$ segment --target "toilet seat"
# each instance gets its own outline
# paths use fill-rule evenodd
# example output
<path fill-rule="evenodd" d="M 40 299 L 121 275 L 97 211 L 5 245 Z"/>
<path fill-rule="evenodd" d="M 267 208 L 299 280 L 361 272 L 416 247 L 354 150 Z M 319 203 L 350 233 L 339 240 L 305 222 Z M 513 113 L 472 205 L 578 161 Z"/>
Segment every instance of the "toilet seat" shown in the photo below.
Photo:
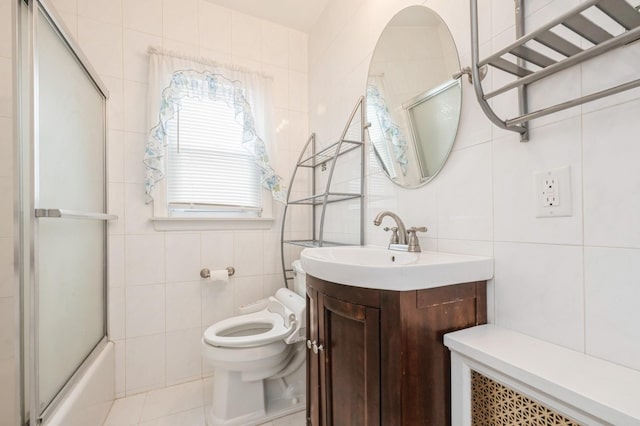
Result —
<path fill-rule="evenodd" d="M 229 318 L 216 323 L 209 327 L 205 332 L 203 338 L 206 343 L 213 346 L 233 348 L 250 347 L 258 346 L 281 340 L 282 340 L 294 331 L 294 327 L 286 327 L 282 316 L 266 309 L 261 311 Z M 257 330 L 267 330 L 257 333 L 253 333 Z M 243 333 L 251 333 L 246 335 Z M 230 336 L 227 334 L 234 334 Z"/>

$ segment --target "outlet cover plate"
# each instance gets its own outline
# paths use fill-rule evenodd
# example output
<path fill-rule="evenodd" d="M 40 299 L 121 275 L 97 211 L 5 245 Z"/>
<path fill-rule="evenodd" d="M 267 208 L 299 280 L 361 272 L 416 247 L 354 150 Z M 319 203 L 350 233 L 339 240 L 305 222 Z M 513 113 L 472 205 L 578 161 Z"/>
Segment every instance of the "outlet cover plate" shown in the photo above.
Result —
<path fill-rule="evenodd" d="M 571 177 L 570 165 L 555 169 L 534 173 L 534 187 L 535 195 L 534 199 L 536 216 L 538 218 L 572 216 Z"/>

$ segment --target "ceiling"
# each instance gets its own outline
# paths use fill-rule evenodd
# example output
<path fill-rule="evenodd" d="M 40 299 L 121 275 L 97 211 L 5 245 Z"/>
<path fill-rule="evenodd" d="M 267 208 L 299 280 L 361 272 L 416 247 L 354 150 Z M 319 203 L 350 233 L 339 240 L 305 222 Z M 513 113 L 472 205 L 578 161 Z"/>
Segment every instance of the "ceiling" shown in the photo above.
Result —
<path fill-rule="evenodd" d="M 329 0 L 207 0 L 210 2 L 237 11 L 273 22 L 308 33 L 320 16 Z"/>

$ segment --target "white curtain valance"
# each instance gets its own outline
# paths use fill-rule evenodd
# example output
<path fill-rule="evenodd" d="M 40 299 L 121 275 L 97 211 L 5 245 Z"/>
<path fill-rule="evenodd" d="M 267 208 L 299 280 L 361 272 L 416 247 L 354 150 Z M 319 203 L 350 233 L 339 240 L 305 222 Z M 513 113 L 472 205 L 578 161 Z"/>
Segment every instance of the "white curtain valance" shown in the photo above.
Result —
<path fill-rule="evenodd" d="M 147 203 L 153 200 L 157 182 L 165 177 L 165 154 L 167 143 L 167 123 L 176 116 L 182 98 L 186 97 L 222 101 L 233 109 L 236 120 L 242 127 L 242 145 L 253 157 L 261 173 L 261 180 L 264 187 L 270 191 L 276 201 L 286 202 L 286 191 L 281 178 L 270 165 L 265 142 L 273 140 L 271 89 L 272 79 L 266 75 L 238 67 L 222 65 L 212 61 L 187 57 L 153 47 L 149 49 L 150 59 L 148 98 L 149 128 L 144 159 L 146 169 L 145 188 Z"/>

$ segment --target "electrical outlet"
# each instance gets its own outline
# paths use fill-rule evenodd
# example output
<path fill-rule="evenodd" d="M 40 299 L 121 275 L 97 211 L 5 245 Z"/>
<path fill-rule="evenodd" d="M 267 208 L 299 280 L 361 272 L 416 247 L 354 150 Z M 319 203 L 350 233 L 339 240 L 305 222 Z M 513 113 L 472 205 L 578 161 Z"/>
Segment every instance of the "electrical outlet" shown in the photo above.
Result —
<path fill-rule="evenodd" d="M 555 175 L 551 174 L 544 177 L 542 185 L 542 201 L 543 207 L 556 207 L 560 205 L 560 198 L 559 194 L 558 181 Z"/>
<path fill-rule="evenodd" d="M 535 201 L 536 217 L 540 218 L 549 217 L 555 217 L 572 216 L 571 189 L 571 175 L 569 166 L 559 168 L 547 171 L 534 173 L 535 190 Z"/>

